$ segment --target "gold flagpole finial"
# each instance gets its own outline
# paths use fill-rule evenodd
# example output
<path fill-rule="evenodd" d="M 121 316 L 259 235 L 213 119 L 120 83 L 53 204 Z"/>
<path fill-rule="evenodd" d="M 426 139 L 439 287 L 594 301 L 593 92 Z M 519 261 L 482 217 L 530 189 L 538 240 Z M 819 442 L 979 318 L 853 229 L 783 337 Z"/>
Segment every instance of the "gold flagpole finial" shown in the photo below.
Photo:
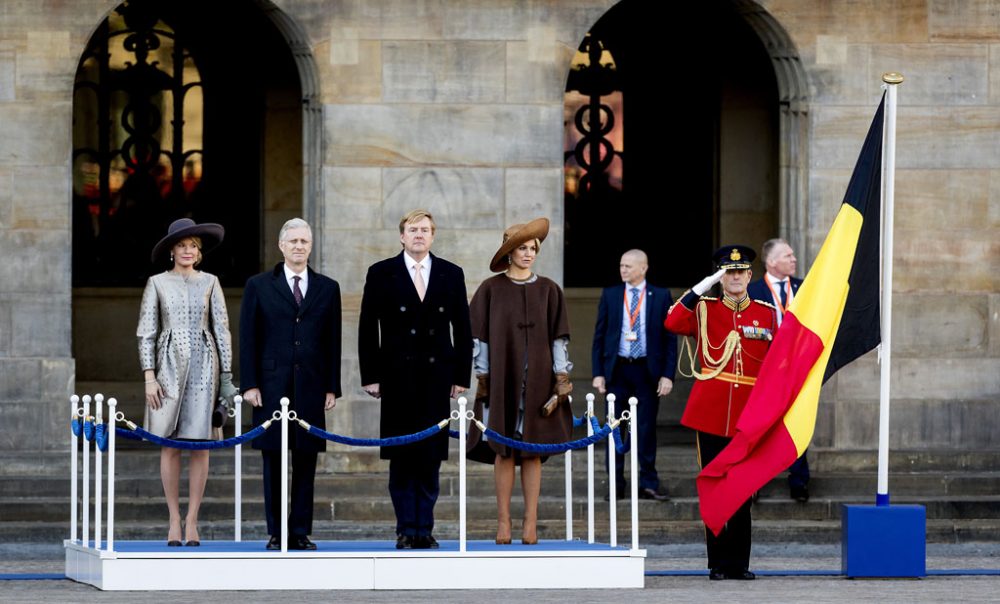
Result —
<path fill-rule="evenodd" d="M 904 81 L 904 77 L 901 73 L 895 72 L 887 72 L 882 74 L 882 78 L 883 82 L 893 85 L 898 85 Z"/>

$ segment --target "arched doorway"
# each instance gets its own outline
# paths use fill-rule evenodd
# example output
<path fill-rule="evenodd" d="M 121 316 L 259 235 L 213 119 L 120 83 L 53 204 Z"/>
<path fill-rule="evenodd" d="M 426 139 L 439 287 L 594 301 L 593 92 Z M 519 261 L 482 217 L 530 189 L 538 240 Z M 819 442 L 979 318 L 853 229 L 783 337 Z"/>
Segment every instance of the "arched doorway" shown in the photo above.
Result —
<path fill-rule="evenodd" d="M 600 288 L 617 283 L 620 253 L 636 246 L 650 254 L 649 280 L 679 293 L 711 272 L 710 254 L 720 243 L 739 242 L 758 248 L 768 237 L 785 236 L 805 258 L 806 225 L 805 221 L 806 81 L 797 53 L 783 29 L 763 8 L 750 0 L 724 0 L 670 5 L 669 20 L 643 18 L 644 5 L 633 0 L 621 0 L 596 21 L 582 41 L 567 79 L 565 102 L 565 282 L 574 338 L 571 357 L 589 359 L 592 330 Z M 676 423 L 690 387 L 679 382 L 661 416 L 660 423 Z M 574 377 L 582 381 L 591 364 L 583 362 Z"/>
<path fill-rule="evenodd" d="M 641 247 L 651 255 L 651 278 L 674 288 L 695 282 L 709 266 L 707 255 L 722 241 L 740 241 L 755 247 L 771 236 L 797 237 L 800 198 L 790 170 L 803 156 L 798 125 L 787 120 L 788 113 L 802 116 L 804 77 L 793 50 L 769 15 L 753 2 L 711 2 L 671 8 L 671 22 L 686 31 L 685 37 L 664 35 L 633 13 L 642 6 L 623 0 L 604 13 L 583 39 L 567 78 L 565 109 L 566 235 L 565 275 L 567 287 L 595 287 L 614 282 L 619 253 L 631 247 Z M 594 242 L 600 242 L 599 258 L 595 258 Z"/>
<path fill-rule="evenodd" d="M 314 91 L 302 82 L 315 82 L 309 57 L 303 54 L 292 23 L 268 2 L 235 3 L 220 15 L 191 0 L 155 0 L 142 2 L 126 1 L 111 11 L 94 33 L 81 57 L 74 88 L 73 239 L 73 345 L 78 392 L 111 392 L 120 398 L 129 417 L 141 417 L 141 384 L 135 336 L 139 299 L 146 277 L 169 267 L 151 265 L 148 254 L 171 221 L 184 216 L 200 222 L 220 222 L 226 229 L 226 242 L 206 258 L 201 268 L 218 275 L 226 291 L 235 340 L 241 290 L 246 278 L 277 260 L 276 233 L 284 219 L 305 214 L 304 200 L 317 187 L 305 178 L 306 166 L 320 159 L 305 130 Z"/>

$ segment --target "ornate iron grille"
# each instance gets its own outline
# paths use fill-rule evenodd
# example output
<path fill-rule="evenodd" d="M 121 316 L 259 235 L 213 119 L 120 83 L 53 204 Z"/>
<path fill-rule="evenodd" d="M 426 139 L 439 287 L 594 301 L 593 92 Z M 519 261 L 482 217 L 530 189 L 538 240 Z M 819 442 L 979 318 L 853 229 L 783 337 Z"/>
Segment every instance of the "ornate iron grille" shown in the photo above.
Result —
<path fill-rule="evenodd" d="M 202 81 L 196 62 L 180 37 L 153 12 L 155 4 L 133 1 L 122 4 L 101 24 L 81 58 L 74 87 L 74 285 L 141 285 L 149 271 L 149 246 L 162 234 L 168 221 L 193 213 L 202 174 Z"/>

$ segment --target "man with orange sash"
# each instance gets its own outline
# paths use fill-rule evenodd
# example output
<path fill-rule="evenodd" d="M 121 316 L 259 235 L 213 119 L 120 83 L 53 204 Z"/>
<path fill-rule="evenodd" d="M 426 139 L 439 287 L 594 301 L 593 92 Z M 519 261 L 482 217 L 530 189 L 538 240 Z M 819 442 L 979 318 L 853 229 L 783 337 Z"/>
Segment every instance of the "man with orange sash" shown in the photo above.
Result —
<path fill-rule="evenodd" d="M 750 284 L 747 290 L 751 298 L 773 304 L 776 308 L 776 317 L 779 326 L 802 281 L 794 276 L 797 266 L 797 260 L 791 247 L 784 239 L 774 238 L 765 242 L 762 247 L 762 257 L 764 261 L 766 272 L 763 278 Z M 792 499 L 803 503 L 809 500 L 808 484 L 810 476 L 806 450 L 789 468 L 788 482 Z"/>
<path fill-rule="evenodd" d="M 751 299 L 746 292 L 752 275 L 751 264 L 756 255 L 752 249 L 741 245 L 730 245 L 719 249 L 712 257 L 719 271 L 700 282 L 682 296 L 679 302 L 670 309 L 664 324 L 669 332 L 694 337 L 694 346 L 686 339 L 680 353 L 690 364 L 695 382 L 680 423 L 696 431 L 699 463 L 703 467 L 728 445 L 755 381 L 777 325 L 773 306 Z M 750 500 L 747 500 L 717 536 L 706 528 L 708 563 L 711 580 L 733 579 L 752 580 L 756 576 L 748 570 L 751 542 Z M 723 290 L 721 299 L 703 295 L 720 281 Z M 694 348 L 697 352 L 700 369 L 695 370 Z"/>

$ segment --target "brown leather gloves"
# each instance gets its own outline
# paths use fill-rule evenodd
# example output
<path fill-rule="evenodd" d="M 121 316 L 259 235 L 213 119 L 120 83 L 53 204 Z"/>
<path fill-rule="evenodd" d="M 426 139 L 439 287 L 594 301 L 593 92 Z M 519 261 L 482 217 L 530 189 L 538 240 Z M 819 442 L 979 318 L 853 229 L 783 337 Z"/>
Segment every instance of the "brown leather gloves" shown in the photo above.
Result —
<path fill-rule="evenodd" d="M 553 393 L 549 400 L 545 403 L 541 409 L 541 416 L 548 417 L 554 413 L 559 404 L 567 401 L 569 395 L 573 389 L 572 383 L 570 381 L 568 373 L 554 373 L 555 383 L 553 387 Z"/>

